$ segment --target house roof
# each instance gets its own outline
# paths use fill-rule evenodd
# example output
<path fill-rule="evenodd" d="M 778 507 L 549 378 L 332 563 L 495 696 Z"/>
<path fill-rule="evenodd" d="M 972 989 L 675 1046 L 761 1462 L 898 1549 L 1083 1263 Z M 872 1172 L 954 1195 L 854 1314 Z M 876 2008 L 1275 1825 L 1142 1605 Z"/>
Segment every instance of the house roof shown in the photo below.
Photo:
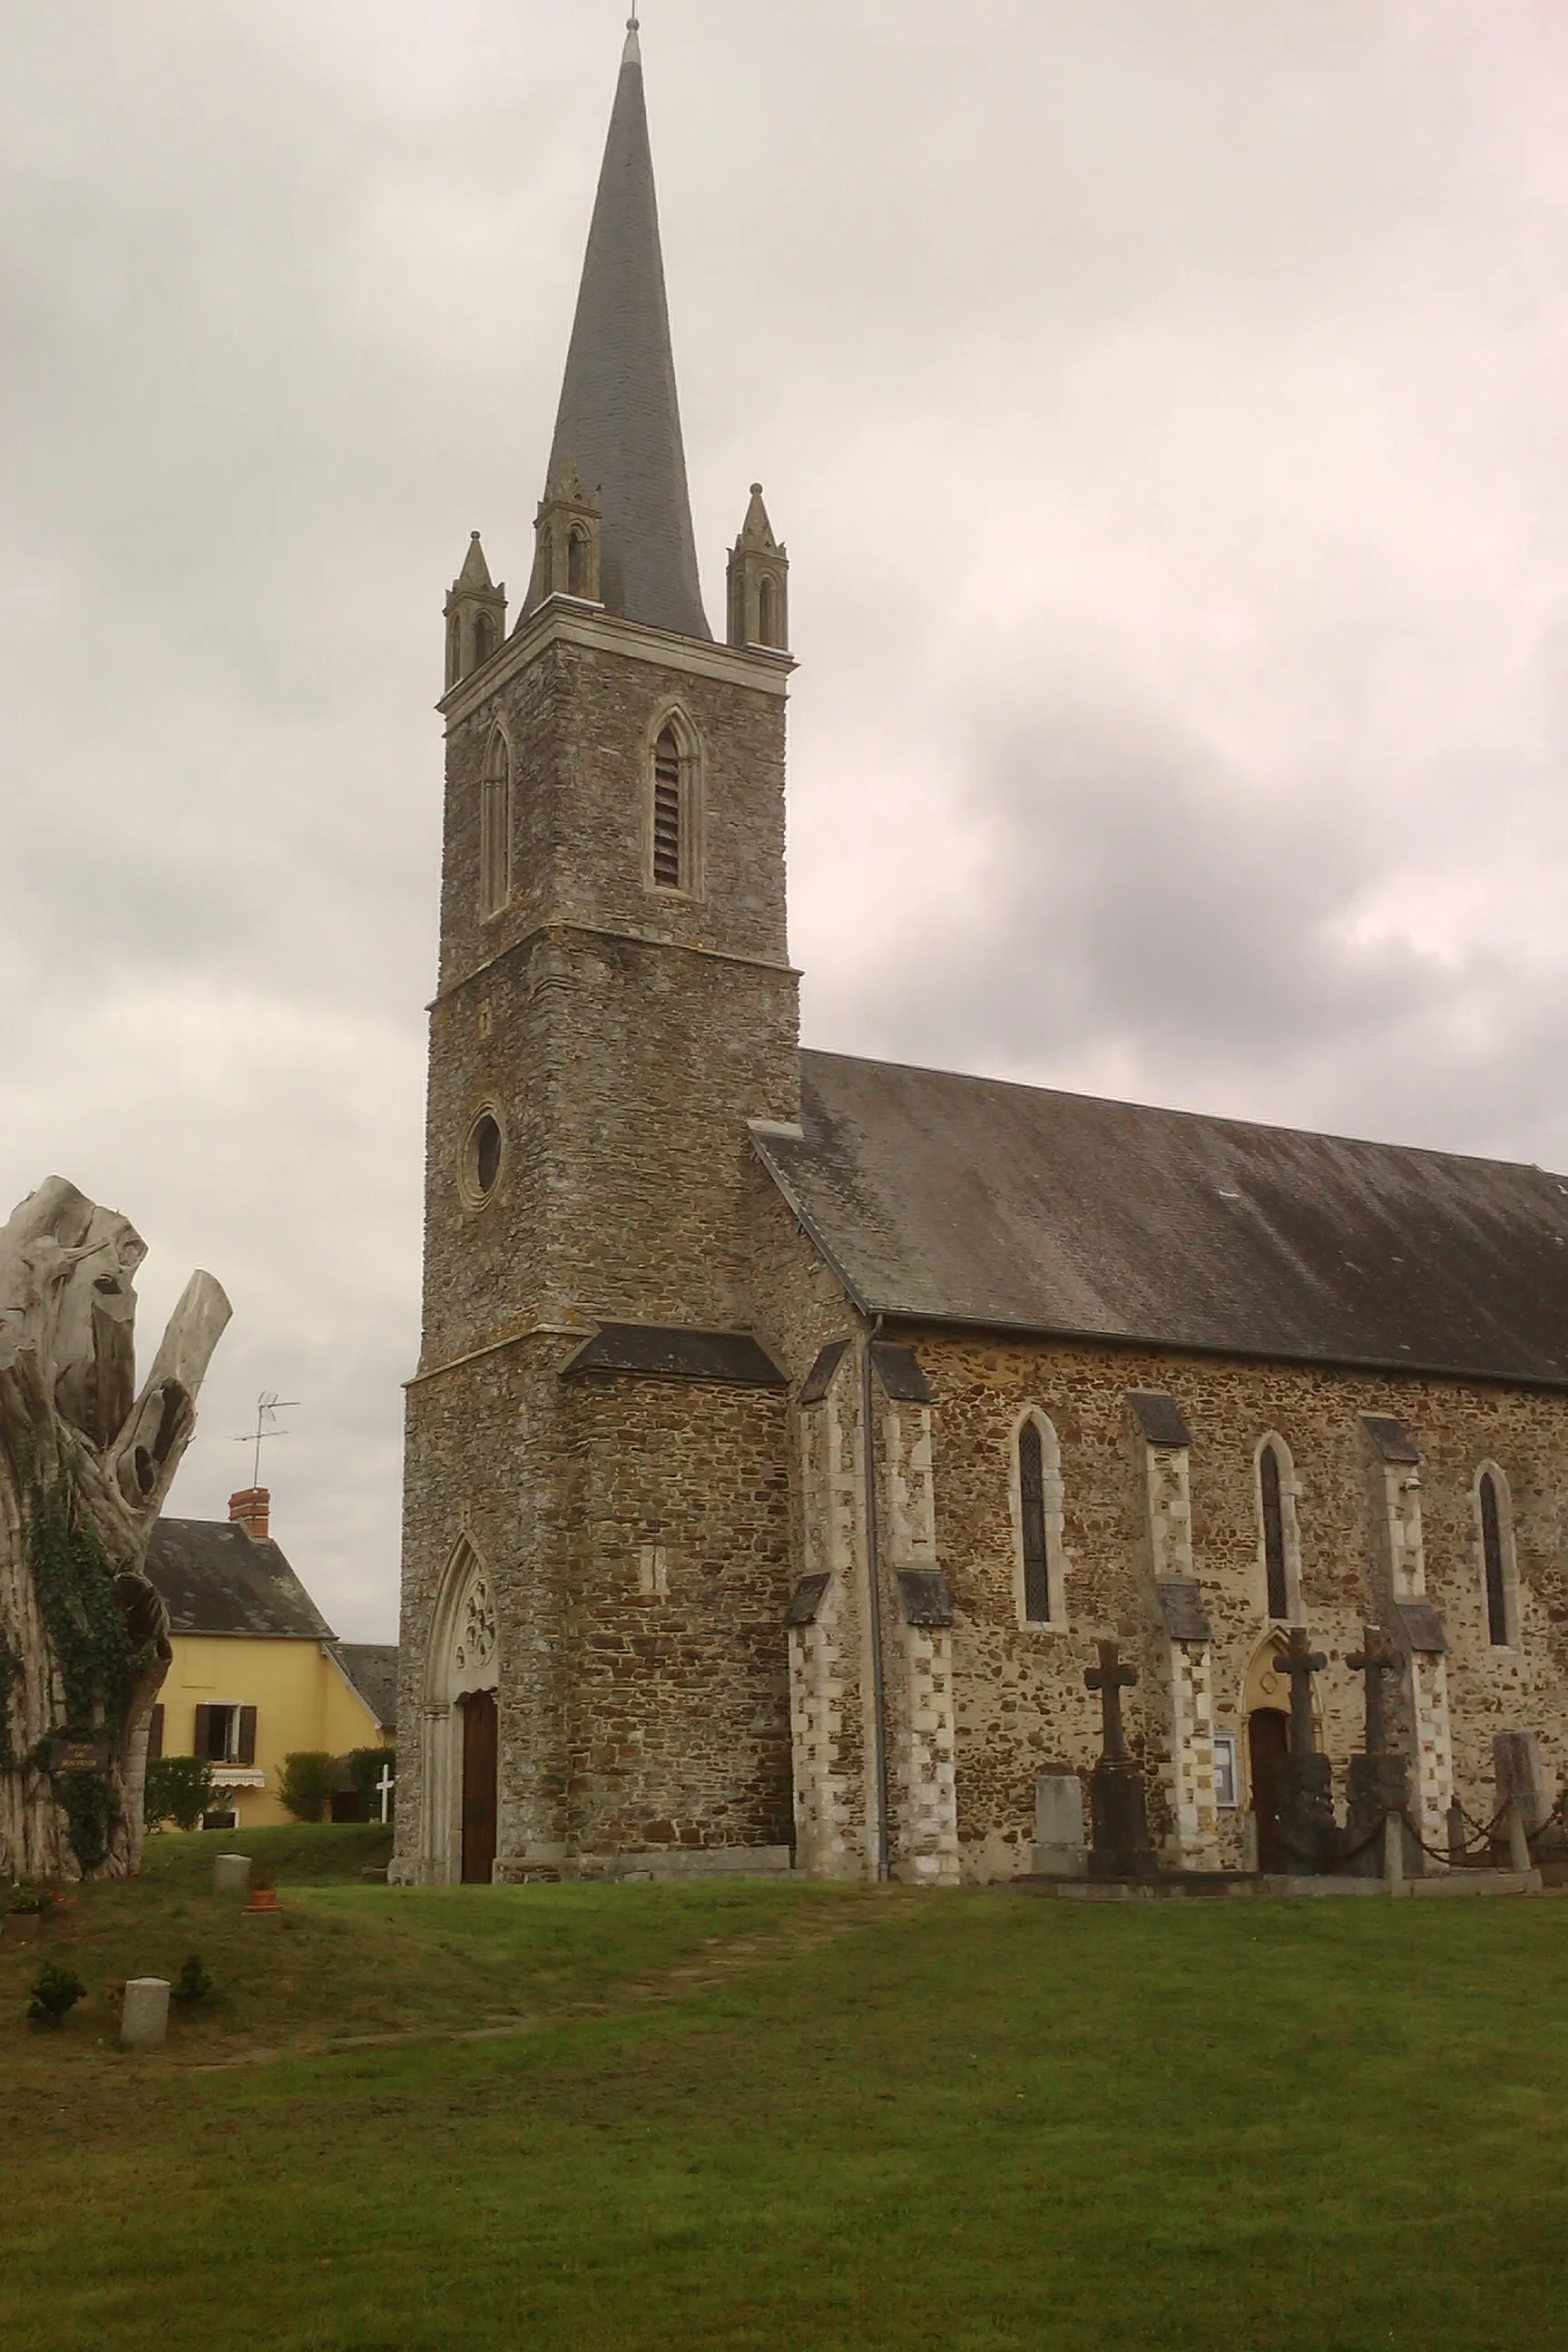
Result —
<path fill-rule="evenodd" d="M 1568 1386 L 1568 1181 L 1531 1167 L 1254 1125 L 844 1056 L 803 1054 L 803 1139 L 753 1129 L 755 1149 L 858 1306 L 892 1318 L 1148 1343 L 1183 1349 Z"/>
<path fill-rule="evenodd" d="M 173 1633 L 333 1641 L 331 1631 L 274 1540 L 256 1540 L 232 1523 L 163 1518 L 154 1528 L 146 1565 L 146 1574 L 166 1605 Z"/>
<path fill-rule="evenodd" d="M 393 1644 L 344 1643 L 338 1644 L 335 1652 L 349 1678 L 384 1731 L 395 1730 L 397 1712 L 398 1645 Z"/>

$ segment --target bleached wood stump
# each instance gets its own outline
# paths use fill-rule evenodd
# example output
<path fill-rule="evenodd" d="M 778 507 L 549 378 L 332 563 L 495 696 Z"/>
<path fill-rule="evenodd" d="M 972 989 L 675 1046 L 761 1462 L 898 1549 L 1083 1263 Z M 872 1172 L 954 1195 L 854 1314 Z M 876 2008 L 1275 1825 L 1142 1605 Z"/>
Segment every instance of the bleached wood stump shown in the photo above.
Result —
<path fill-rule="evenodd" d="M 153 1706 L 171 1659 L 166 1612 L 143 1570 L 151 1533 L 195 1426 L 195 1401 L 231 1310 L 222 1288 L 205 1273 L 192 1276 L 140 1393 L 134 1379 L 135 1276 L 146 1248 L 129 1223 L 54 1177 L 22 1202 L 0 1232 L 0 1880 L 130 1875 L 140 1864 L 146 1746 Z"/>

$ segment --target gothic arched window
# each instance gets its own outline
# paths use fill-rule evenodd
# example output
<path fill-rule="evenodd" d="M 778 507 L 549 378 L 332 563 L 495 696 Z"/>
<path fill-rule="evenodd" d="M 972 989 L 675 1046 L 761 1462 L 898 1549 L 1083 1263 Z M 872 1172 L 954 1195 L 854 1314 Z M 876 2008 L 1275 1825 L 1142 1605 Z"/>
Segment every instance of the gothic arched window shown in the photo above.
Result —
<path fill-rule="evenodd" d="M 493 647 L 492 627 L 489 617 L 481 614 L 476 616 L 473 628 L 474 668 L 481 667 L 489 659 Z"/>
<path fill-rule="evenodd" d="M 587 600 L 590 594 L 590 568 L 588 541 L 581 531 L 574 531 L 568 541 L 567 593 L 574 597 Z"/>
<path fill-rule="evenodd" d="M 763 575 L 759 585 L 759 641 L 765 646 L 775 646 L 778 641 L 777 624 L 777 593 L 773 578 Z"/>
<path fill-rule="evenodd" d="M 510 747 L 500 727 L 492 732 L 487 751 L 480 795 L 479 898 L 481 915 L 487 919 L 500 911 L 510 900 L 511 881 L 511 763 Z"/>
<path fill-rule="evenodd" d="M 656 886 L 679 891 L 687 886 L 685 764 L 675 726 L 667 724 L 658 738 L 654 756 L 652 825 L 652 878 Z"/>
<path fill-rule="evenodd" d="M 1015 1427 L 1011 1481 L 1015 1540 L 1016 1606 L 1020 1623 L 1026 1627 L 1065 1629 L 1067 1613 L 1064 1584 L 1065 1562 L 1062 1546 L 1063 1498 L 1059 1444 L 1051 1423 L 1040 1412 L 1031 1408 Z"/>
<path fill-rule="evenodd" d="M 1271 1442 L 1262 1448 L 1258 1465 L 1267 1589 L 1267 1612 L 1271 1619 L 1288 1620 L 1290 1614 L 1280 1470 L 1277 1451 Z"/>
<path fill-rule="evenodd" d="M 1517 1643 L 1517 1596 L 1506 1484 L 1500 1472 L 1489 1465 L 1481 1470 L 1476 1485 L 1485 1601 L 1489 1639 L 1493 1647 L 1512 1647 Z"/>
<path fill-rule="evenodd" d="M 1044 1468 L 1040 1432 L 1032 1420 L 1025 1424 L 1019 1435 L 1019 1484 L 1026 1616 L 1032 1622 L 1048 1622 L 1051 1616 L 1044 1487 Z"/>

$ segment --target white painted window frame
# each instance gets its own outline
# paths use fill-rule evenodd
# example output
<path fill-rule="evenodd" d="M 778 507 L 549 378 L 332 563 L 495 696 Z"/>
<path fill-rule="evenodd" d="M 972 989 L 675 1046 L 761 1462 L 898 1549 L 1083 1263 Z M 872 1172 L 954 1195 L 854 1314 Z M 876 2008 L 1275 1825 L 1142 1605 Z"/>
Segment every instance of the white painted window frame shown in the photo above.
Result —
<path fill-rule="evenodd" d="M 1052 1422 L 1042 1409 L 1032 1404 L 1015 1416 L 1008 1436 L 1009 1497 L 1013 1536 L 1016 1618 L 1020 1630 L 1034 1633 L 1064 1634 L 1068 1631 L 1066 1585 L 1068 1562 L 1065 1546 L 1065 1491 L 1059 1440 Z M 1040 1435 L 1049 1621 L 1032 1619 L 1027 1615 L 1021 1475 L 1020 1441 L 1025 1428 L 1032 1423 Z"/>

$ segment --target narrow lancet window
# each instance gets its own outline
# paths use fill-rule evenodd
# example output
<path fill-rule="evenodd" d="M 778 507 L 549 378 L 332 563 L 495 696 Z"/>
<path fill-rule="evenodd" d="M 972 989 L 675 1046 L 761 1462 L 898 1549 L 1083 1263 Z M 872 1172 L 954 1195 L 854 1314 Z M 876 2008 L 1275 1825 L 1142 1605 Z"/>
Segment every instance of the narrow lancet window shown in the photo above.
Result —
<path fill-rule="evenodd" d="M 499 727 L 492 735 L 487 752 L 480 798 L 479 894 L 481 914 L 487 919 L 503 909 L 510 897 L 511 774 L 510 746 Z"/>
<path fill-rule="evenodd" d="M 1264 1447 L 1259 1458 L 1259 1472 L 1266 1571 L 1268 1615 L 1272 1619 L 1285 1621 L 1290 1616 L 1280 1472 L 1278 1455 L 1272 1444 Z"/>
<path fill-rule="evenodd" d="M 1018 1462 L 1026 1616 L 1029 1622 L 1044 1624 L 1051 1621 L 1051 1606 L 1042 1441 L 1039 1429 L 1032 1420 L 1025 1423 L 1018 1438 Z"/>
<path fill-rule="evenodd" d="M 666 727 L 658 737 L 655 751 L 652 863 L 653 881 L 658 887 L 679 890 L 684 885 L 682 760 L 679 744 L 673 728 Z"/>
<path fill-rule="evenodd" d="M 1479 1481 L 1479 1501 L 1489 1640 L 1493 1647 L 1508 1647 L 1510 1641 L 1501 1519 L 1497 1483 L 1491 1472 L 1485 1472 Z"/>

